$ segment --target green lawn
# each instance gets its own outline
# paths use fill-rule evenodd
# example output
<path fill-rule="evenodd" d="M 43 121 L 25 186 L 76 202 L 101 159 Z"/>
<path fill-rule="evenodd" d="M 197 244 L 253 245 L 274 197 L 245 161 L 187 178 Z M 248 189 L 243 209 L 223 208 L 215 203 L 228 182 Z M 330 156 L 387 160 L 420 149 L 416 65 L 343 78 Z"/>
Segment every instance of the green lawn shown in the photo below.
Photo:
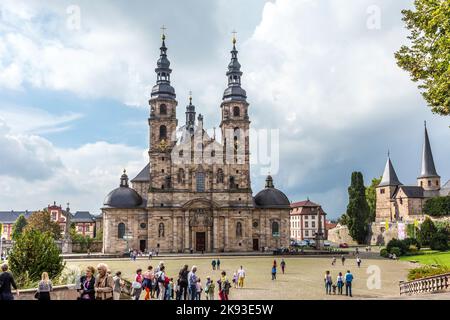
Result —
<path fill-rule="evenodd" d="M 444 252 L 437 252 L 429 251 L 421 255 L 411 256 L 405 256 L 400 258 L 401 260 L 408 261 L 417 261 L 422 264 L 429 265 L 441 265 L 445 266 L 450 267 L 450 251 Z"/>

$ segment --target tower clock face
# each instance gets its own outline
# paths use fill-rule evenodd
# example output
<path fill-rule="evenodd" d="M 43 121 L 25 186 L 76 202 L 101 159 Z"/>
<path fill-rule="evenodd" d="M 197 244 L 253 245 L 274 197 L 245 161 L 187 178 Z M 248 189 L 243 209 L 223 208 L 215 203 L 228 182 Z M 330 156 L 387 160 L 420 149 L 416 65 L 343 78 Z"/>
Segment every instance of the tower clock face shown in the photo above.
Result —
<path fill-rule="evenodd" d="M 165 139 L 162 139 L 159 144 L 159 147 L 161 151 L 165 151 L 167 149 L 168 145 Z"/>

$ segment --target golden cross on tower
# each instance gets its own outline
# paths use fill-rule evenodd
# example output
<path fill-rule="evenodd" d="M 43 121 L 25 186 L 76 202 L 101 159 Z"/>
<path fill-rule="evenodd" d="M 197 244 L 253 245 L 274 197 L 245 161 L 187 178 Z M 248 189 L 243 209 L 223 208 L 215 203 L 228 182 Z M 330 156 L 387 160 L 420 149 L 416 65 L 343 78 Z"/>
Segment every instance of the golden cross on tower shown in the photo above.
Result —
<path fill-rule="evenodd" d="M 232 40 L 234 45 L 236 42 L 236 35 L 237 33 L 234 29 L 232 32 L 233 36 L 233 39 Z"/>
<path fill-rule="evenodd" d="M 192 103 L 192 91 L 189 91 L 189 99 L 191 105 Z"/>
<path fill-rule="evenodd" d="M 165 39 L 165 30 L 167 30 L 167 29 L 163 24 L 161 28 L 160 28 L 162 31 L 162 35 L 161 36 L 164 41 Z"/>

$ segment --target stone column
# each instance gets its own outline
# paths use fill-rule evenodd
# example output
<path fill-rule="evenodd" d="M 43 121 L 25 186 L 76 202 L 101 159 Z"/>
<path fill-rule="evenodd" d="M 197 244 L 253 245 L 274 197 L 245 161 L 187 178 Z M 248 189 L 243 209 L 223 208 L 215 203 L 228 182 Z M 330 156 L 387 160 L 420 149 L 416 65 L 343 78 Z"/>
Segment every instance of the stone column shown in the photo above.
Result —
<path fill-rule="evenodd" d="M 185 212 L 184 225 L 184 248 L 185 252 L 189 252 L 189 241 L 190 237 L 189 230 L 189 212 Z"/>
<path fill-rule="evenodd" d="M 228 223 L 229 223 L 228 212 L 226 218 L 225 216 L 225 220 L 224 240 L 224 251 L 229 251 L 229 239 L 228 228 L 229 230 Z"/>
<path fill-rule="evenodd" d="M 174 252 L 178 252 L 178 233 L 177 216 L 173 217 L 173 244 L 172 251 Z"/>
<path fill-rule="evenodd" d="M 218 219 L 217 215 L 215 215 L 213 221 L 213 250 L 214 252 L 218 252 Z"/>

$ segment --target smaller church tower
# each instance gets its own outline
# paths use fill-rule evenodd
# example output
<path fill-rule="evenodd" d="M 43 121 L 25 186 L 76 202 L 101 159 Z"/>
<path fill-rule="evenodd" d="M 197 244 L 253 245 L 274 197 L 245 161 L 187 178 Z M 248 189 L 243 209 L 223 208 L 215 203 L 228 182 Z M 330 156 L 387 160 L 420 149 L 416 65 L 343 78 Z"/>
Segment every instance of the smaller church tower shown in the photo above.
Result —
<path fill-rule="evenodd" d="M 424 142 L 423 146 L 422 155 L 421 171 L 420 175 L 417 179 L 418 186 L 420 186 L 426 191 L 439 191 L 441 187 L 440 177 L 437 173 L 435 166 L 428 134 L 427 129 L 426 123 L 425 121 L 424 138 Z"/>
<path fill-rule="evenodd" d="M 391 200 L 398 187 L 402 185 L 398 178 L 391 161 L 389 153 L 388 158 L 385 167 L 381 182 L 376 189 L 376 219 L 379 221 L 383 221 L 387 220 L 392 221 L 396 213 L 391 211 Z"/>

